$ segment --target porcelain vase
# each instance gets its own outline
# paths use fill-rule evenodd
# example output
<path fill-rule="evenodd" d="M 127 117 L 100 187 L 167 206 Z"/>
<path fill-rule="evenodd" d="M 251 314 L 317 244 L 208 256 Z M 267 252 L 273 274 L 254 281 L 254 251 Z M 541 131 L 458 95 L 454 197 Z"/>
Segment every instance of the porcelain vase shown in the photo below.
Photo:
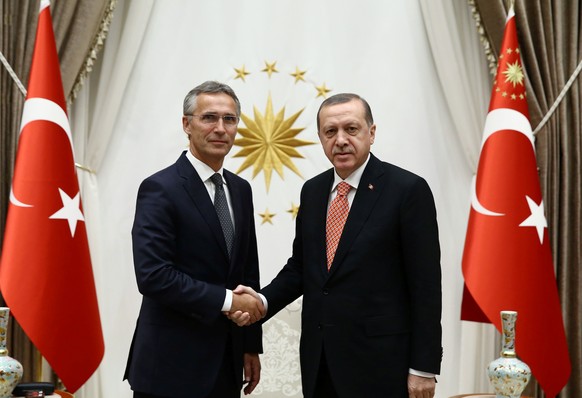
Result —
<path fill-rule="evenodd" d="M 10 309 L 6 307 L 0 307 L 0 398 L 8 398 L 12 397 L 12 392 L 22 377 L 23 371 L 22 365 L 15 359 L 8 356 L 8 351 L 6 348 L 6 342 Z"/>
<path fill-rule="evenodd" d="M 502 331 L 502 345 L 501 356 L 489 364 L 488 369 L 488 373 L 489 379 L 496 393 L 496 398 L 519 398 L 530 379 L 531 375 L 531 371 L 528 365 L 517 358 L 515 347 L 515 329 L 517 317 L 517 312 L 513 311 L 501 311 Z"/>

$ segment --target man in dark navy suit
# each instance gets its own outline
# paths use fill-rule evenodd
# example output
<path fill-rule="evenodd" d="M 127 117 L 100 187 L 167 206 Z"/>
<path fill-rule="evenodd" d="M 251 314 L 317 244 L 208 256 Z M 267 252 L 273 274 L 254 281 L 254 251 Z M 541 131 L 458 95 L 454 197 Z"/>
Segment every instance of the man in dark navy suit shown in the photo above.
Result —
<path fill-rule="evenodd" d="M 431 191 L 424 178 L 378 159 L 369 150 L 375 139 L 376 129 L 369 104 L 360 96 L 353 94 L 338 94 L 325 100 L 320 107 L 317 118 L 318 133 L 323 149 L 334 167 L 308 181 L 302 187 L 300 208 L 296 221 L 296 234 L 291 258 L 272 282 L 260 291 L 268 308 L 266 320 L 303 294 L 302 327 L 300 351 L 303 391 L 305 398 L 432 398 L 435 392 L 435 375 L 439 373 L 442 354 L 441 341 L 441 284 L 440 251 L 435 205 Z M 229 315 L 239 324 L 251 323 L 250 314 L 236 312 Z M 249 288 L 239 288 L 235 292 L 255 293 Z"/>
<path fill-rule="evenodd" d="M 265 314 L 262 302 L 247 294 L 233 295 L 232 290 L 241 283 L 259 289 L 259 270 L 251 188 L 248 182 L 223 168 L 223 161 L 233 144 L 241 111 L 238 98 L 229 86 L 216 82 L 205 82 L 189 92 L 184 100 L 182 124 L 189 141 L 189 150 L 184 152 L 174 164 L 145 179 L 139 187 L 134 225 L 132 230 L 134 263 L 138 287 L 143 297 L 125 374 L 136 398 L 172 397 L 177 398 L 239 398 L 243 382 L 247 382 L 244 393 L 251 393 L 260 379 L 260 363 L 258 354 L 262 352 L 262 332 L 259 324 L 239 329 L 223 315 L 224 311 L 245 311 L 254 322 Z"/>

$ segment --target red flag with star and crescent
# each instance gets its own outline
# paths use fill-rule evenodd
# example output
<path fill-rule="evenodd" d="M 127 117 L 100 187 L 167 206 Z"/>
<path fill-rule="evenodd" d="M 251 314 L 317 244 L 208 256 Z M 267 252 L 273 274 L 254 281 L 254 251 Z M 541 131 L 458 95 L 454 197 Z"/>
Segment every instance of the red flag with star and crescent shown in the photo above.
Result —
<path fill-rule="evenodd" d="M 0 290 L 12 313 L 27 335 L 71 392 L 78 390 L 96 370 L 104 355 L 104 345 L 93 274 L 73 155 L 72 138 L 68 120 L 57 52 L 48 1 L 42 0 L 41 5 L 27 94 L 23 112 L 0 267 Z"/>
<path fill-rule="evenodd" d="M 548 397 L 555 397 L 568 381 L 571 368 L 553 264 L 537 168 L 534 141 L 530 123 L 513 7 L 508 14 L 498 67 L 483 135 L 483 140 L 477 173 L 473 183 L 471 207 L 462 264 L 465 285 L 461 314 L 463 320 L 493 323 L 501 331 L 500 310 L 518 311 L 516 329 L 516 353 L 528 365 Z"/>

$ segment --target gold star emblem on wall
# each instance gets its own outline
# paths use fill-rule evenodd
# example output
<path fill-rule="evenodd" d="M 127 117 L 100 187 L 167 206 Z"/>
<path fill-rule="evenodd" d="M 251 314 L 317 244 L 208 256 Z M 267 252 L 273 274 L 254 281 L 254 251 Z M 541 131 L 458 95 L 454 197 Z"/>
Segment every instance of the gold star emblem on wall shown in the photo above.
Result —
<path fill-rule="evenodd" d="M 272 219 L 276 214 L 274 213 L 270 213 L 267 207 L 264 213 L 259 213 L 259 217 L 260 215 L 262 218 L 261 225 L 266 223 L 267 222 L 271 224 L 273 224 Z"/>
<path fill-rule="evenodd" d="M 299 210 L 299 206 L 298 206 L 293 203 L 291 203 L 291 208 L 286 211 L 292 215 L 292 219 L 294 220 L 297 216 Z"/>
<path fill-rule="evenodd" d="M 269 62 L 265 61 L 265 68 L 261 71 L 267 73 L 269 78 L 271 78 L 271 75 L 274 73 L 279 73 L 279 72 L 276 68 L 276 61 L 272 63 L 267 63 Z"/>
<path fill-rule="evenodd" d="M 306 70 L 302 71 L 297 67 L 296 66 L 295 71 L 296 72 L 289 74 L 295 78 L 295 84 L 300 81 L 304 81 L 305 83 L 305 78 L 304 76 L 307 71 Z"/>
<path fill-rule="evenodd" d="M 245 81 L 245 77 L 251 73 L 247 71 L 244 64 L 243 65 L 241 68 L 234 68 L 234 69 L 236 73 L 235 79 L 239 79 L 239 78 L 243 81 Z"/>
<path fill-rule="evenodd" d="M 290 73 L 286 70 L 285 73 L 291 76 L 295 79 L 295 85 L 300 81 L 313 86 L 316 90 L 317 94 L 315 98 L 321 97 L 325 99 L 328 93 L 332 91 L 331 89 L 327 88 L 326 83 L 324 83 L 318 86 L 315 82 L 306 79 L 305 75 L 309 71 L 303 70 L 298 66 L 295 66 L 295 71 Z M 266 73 L 271 80 L 273 73 L 280 73 L 276 66 L 277 61 L 269 62 L 264 60 L 265 67 L 260 71 Z M 245 68 L 247 67 L 243 64 L 241 68 L 233 68 L 236 73 L 234 77 L 235 80 L 239 79 L 246 83 L 246 77 L 252 73 Z"/>
<path fill-rule="evenodd" d="M 273 169 L 283 178 L 283 166 L 288 168 L 302 178 L 301 174 L 293 162 L 291 158 L 304 158 L 295 148 L 315 144 L 314 142 L 302 140 L 295 138 L 305 128 L 293 128 L 294 123 L 303 111 L 303 108 L 285 120 L 285 106 L 275 116 L 273 109 L 271 95 L 269 94 L 264 116 L 254 106 L 254 120 L 243 113 L 241 117 L 246 127 L 238 129 L 238 133 L 243 137 L 235 140 L 234 144 L 243 148 L 232 156 L 237 157 L 247 157 L 236 172 L 238 174 L 253 165 L 252 179 L 262 170 L 264 173 L 267 192 L 269 189 Z"/>
<path fill-rule="evenodd" d="M 321 84 L 323 85 L 317 86 L 316 85 L 316 89 L 318 93 L 316 97 L 316 98 L 322 96 L 320 97 L 326 98 L 327 96 L 327 92 L 328 94 L 331 90 L 327 88 L 325 83 Z"/>

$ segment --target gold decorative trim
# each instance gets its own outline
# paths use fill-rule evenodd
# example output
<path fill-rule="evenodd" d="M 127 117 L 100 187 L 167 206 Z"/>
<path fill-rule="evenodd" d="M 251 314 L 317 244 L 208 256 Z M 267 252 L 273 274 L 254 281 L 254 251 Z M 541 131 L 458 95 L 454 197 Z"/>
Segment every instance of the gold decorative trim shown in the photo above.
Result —
<path fill-rule="evenodd" d="M 488 36 L 482 23 L 481 15 L 479 11 L 478 7 L 474 0 L 468 0 L 468 4 L 471 8 L 473 18 L 475 21 L 476 28 L 480 38 L 488 64 L 490 75 L 495 76 L 497 69 L 498 64 L 497 59 L 494 53 Z"/>
<path fill-rule="evenodd" d="M 103 46 L 108 33 L 110 24 L 113 17 L 113 12 L 117 4 L 117 0 L 110 0 L 106 7 L 104 15 L 101 21 L 99 29 L 94 39 L 91 47 L 89 50 L 84 63 L 77 77 L 67 100 L 67 104 L 70 106 L 72 104 L 90 72 L 92 71 L 94 63 L 100 50 L 101 50 Z"/>

